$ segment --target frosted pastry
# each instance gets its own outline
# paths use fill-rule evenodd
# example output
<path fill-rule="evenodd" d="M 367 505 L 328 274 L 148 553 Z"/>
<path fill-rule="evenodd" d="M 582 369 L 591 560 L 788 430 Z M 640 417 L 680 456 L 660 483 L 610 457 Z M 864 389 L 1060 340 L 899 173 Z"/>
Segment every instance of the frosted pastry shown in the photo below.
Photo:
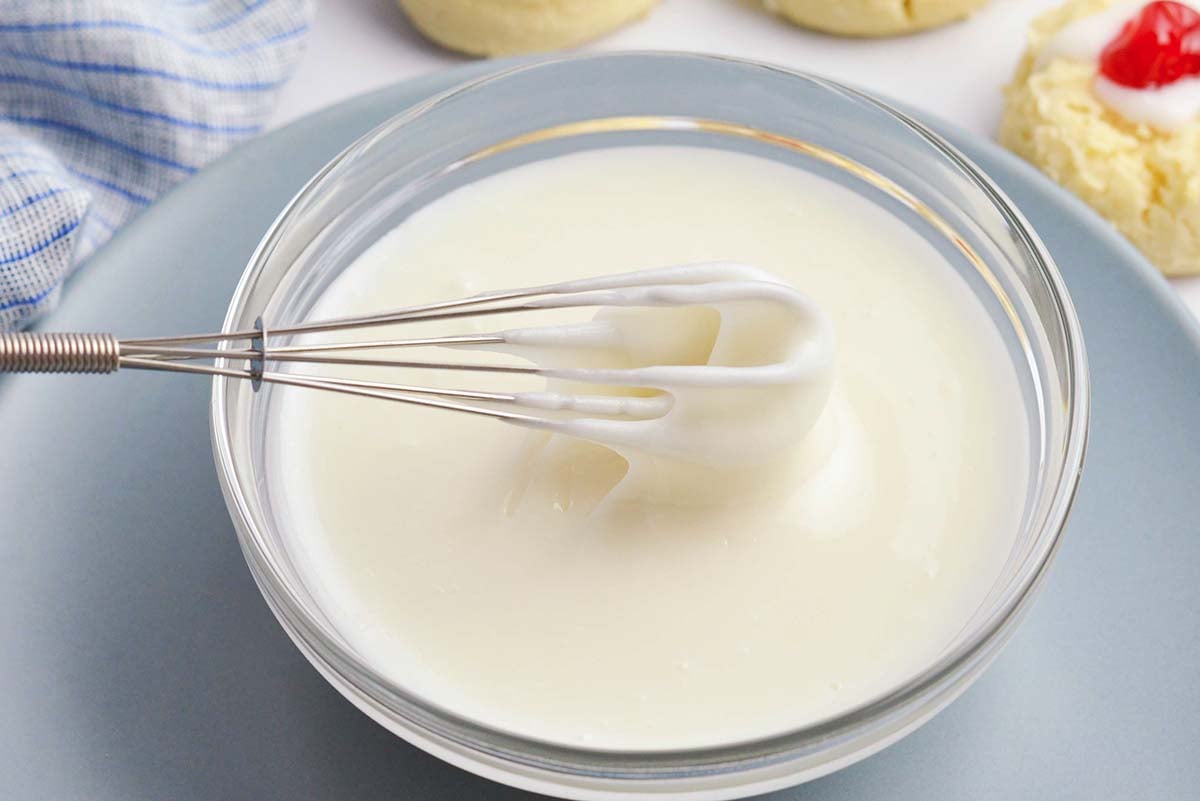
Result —
<path fill-rule="evenodd" d="M 602 35 L 644 15 L 656 4 L 658 0 L 398 0 L 414 25 L 429 38 L 448 48 L 473 55 L 494 56 L 546 51 L 574 46 Z"/>
<path fill-rule="evenodd" d="M 1033 163 L 1108 219 L 1166 275 L 1200 274 L 1200 75 L 1200 54 L 1187 52 L 1200 43 L 1200 16 L 1193 4 L 1130 2 L 1126 0 L 1074 0 L 1035 19 L 1025 54 L 1006 93 L 1006 105 L 998 134 L 1002 144 Z"/>
<path fill-rule="evenodd" d="M 766 7 L 799 25 L 830 33 L 848 36 L 876 37 L 908 33 L 942 25 L 961 19 L 986 4 L 989 0 L 763 0 Z"/>

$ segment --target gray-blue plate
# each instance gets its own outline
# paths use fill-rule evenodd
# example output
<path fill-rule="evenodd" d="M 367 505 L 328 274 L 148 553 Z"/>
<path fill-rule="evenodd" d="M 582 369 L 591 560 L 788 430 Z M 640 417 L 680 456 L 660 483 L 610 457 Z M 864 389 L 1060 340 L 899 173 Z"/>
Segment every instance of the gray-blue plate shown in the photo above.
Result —
<path fill-rule="evenodd" d="M 403 743 L 353 709 L 312 670 L 272 618 L 243 563 L 212 468 L 207 424 L 208 384 L 188 378 L 125 373 L 117 377 L 18 377 L 0 383 L 0 798 L 63 801 L 269 799 L 514 799 L 525 795 L 459 772 Z M 1094 390 L 1091 448 L 1076 510 L 1048 587 L 1003 655 L 973 688 L 929 725 L 873 758 L 817 782 L 777 794 L 778 799 L 918 799 L 932 801 L 1197 798 L 1200 777 L 1200 332 L 1162 278 L 1102 221 L 1026 166 L 987 143 L 947 129 L 946 134 L 999 182 L 1036 226 L 1063 271 L 1084 325 Z M 58 329 L 109 330 L 128 336 L 215 330 L 250 252 L 285 201 L 333 154 L 372 126 L 427 95 L 482 71 L 478 64 L 364 96 L 250 143 L 192 179 L 130 225 L 73 280 L 62 307 L 47 323 Z"/>

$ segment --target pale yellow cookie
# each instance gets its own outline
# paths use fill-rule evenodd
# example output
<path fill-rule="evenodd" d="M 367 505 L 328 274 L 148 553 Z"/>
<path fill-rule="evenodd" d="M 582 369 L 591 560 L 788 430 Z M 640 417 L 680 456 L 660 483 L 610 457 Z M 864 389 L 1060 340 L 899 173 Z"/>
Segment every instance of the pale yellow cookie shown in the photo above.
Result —
<path fill-rule="evenodd" d="M 473 55 L 494 56 L 537 52 L 570 47 L 597 37 L 646 14 L 659 0 L 397 0 L 415 26 L 431 39 L 448 48 Z"/>
<path fill-rule="evenodd" d="M 902 34 L 942 25 L 961 19 L 985 4 L 990 0 L 762 0 L 767 8 L 802 26 L 843 36 L 875 37 Z"/>
<path fill-rule="evenodd" d="M 1144 124 L 1130 122 L 1103 104 L 1092 91 L 1098 65 L 1065 58 L 1051 58 L 1039 63 L 1039 54 L 1050 37 L 1071 21 L 1111 6 L 1117 0 L 1074 0 L 1039 17 L 1032 25 L 1027 49 L 1012 83 L 1006 89 L 1006 105 L 999 131 L 1000 143 L 1034 164 L 1106 217 L 1166 275 L 1200 274 L 1200 119 L 1173 133 L 1160 132 Z"/>

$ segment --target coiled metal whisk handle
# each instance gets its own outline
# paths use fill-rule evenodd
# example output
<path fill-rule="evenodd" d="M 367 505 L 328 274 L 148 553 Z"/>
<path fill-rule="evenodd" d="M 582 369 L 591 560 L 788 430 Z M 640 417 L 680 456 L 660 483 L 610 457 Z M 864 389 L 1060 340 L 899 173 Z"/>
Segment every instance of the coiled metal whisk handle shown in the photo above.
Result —
<path fill-rule="evenodd" d="M 16 333 L 0 333 L 0 373 L 77 373 L 106 374 L 116 372 L 120 365 L 121 350 L 118 340 L 110 334 L 78 333 L 41 333 L 20 332 Z"/>

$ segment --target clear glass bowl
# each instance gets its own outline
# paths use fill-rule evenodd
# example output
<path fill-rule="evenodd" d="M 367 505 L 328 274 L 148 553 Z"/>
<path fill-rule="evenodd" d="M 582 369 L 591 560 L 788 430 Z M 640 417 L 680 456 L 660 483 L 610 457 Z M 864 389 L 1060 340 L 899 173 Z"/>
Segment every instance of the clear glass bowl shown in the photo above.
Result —
<path fill-rule="evenodd" d="M 707 799 L 742 797 L 809 780 L 868 756 L 916 728 L 960 694 L 985 668 L 1013 630 L 1051 562 L 1076 489 L 1085 447 L 1088 405 L 1086 366 L 1079 326 L 1061 278 L 1032 229 L 994 184 L 954 148 L 916 121 L 875 99 L 823 79 L 745 61 L 693 55 L 635 53 L 564 58 L 520 67 L 469 83 L 410 109 L 362 137 L 316 175 L 279 216 L 251 260 L 229 306 L 225 330 L 246 330 L 260 315 L 276 327 L 302 320 L 328 284 L 367 247 L 417 209 L 447 191 L 499 170 L 579 149 L 630 144 L 681 144 L 739 150 L 797 165 L 848 186 L 905 221 L 940 250 L 980 298 L 1007 343 L 1032 421 L 1030 485 L 1017 542 L 986 601 L 938 660 L 888 693 L 831 719 L 780 736 L 708 749 L 667 752 L 610 752 L 531 741 L 478 725 L 394 685 L 365 663 L 328 622 L 292 563 L 266 473 L 264 440 L 272 389 L 217 378 L 212 395 L 212 427 L 218 472 L 246 559 L 266 600 L 292 639 L 319 671 L 353 703 L 392 732 L 459 767 L 526 789 L 580 799 L 644 796 Z"/>

